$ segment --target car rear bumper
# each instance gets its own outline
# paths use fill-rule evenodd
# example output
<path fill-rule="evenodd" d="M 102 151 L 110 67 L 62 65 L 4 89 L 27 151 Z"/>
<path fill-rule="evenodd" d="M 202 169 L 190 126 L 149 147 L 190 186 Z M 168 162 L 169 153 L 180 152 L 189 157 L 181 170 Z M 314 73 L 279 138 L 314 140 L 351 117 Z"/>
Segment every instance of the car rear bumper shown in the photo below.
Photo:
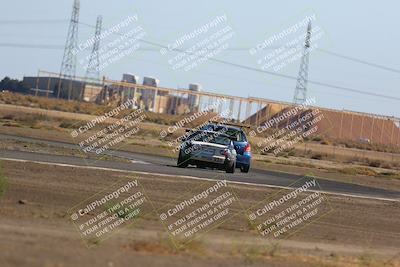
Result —
<path fill-rule="evenodd" d="M 215 156 L 217 155 L 209 156 L 198 155 L 191 157 L 191 160 L 202 162 L 205 162 L 219 164 L 224 164 L 225 160 L 226 160 L 225 157 L 221 156 Z"/>
<path fill-rule="evenodd" d="M 228 166 L 231 164 L 232 164 L 232 160 L 225 160 L 224 162 L 220 163 L 213 162 L 200 160 L 192 159 L 191 159 L 187 162 L 191 165 L 194 165 L 207 167 L 219 169 L 224 170 Z"/>
<path fill-rule="evenodd" d="M 250 153 L 246 153 L 246 152 L 242 155 L 238 154 L 236 160 L 236 167 L 238 167 L 238 168 L 243 166 L 247 166 L 250 165 L 252 156 L 251 155 Z"/>

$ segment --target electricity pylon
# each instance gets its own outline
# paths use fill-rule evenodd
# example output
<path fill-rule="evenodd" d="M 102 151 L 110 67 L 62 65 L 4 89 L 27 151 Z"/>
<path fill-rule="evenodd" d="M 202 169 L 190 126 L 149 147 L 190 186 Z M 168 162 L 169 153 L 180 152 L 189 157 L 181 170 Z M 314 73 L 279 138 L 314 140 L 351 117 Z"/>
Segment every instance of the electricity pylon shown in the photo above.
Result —
<path fill-rule="evenodd" d="M 78 43 L 78 27 L 79 23 L 80 1 L 78 0 L 74 0 L 73 8 L 65 47 L 61 66 L 57 97 L 58 98 L 60 97 L 61 87 L 61 79 L 66 78 L 70 79 L 70 84 L 68 92 L 68 99 L 71 99 L 72 80 L 76 75 L 76 68 L 77 56 L 76 58 Z"/>
<path fill-rule="evenodd" d="M 293 103 L 297 104 L 301 104 L 305 102 L 307 95 L 308 72 L 309 64 L 309 55 L 311 32 L 311 21 L 310 21 L 307 28 L 307 32 L 304 47 L 302 56 L 301 61 L 300 68 L 297 80 L 293 101 Z"/>
<path fill-rule="evenodd" d="M 92 50 L 87 67 L 85 77 L 90 79 L 99 80 L 100 78 L 100 69 L 99 52 L 102 27 L 102 16 L 98 16 L 97 19 L 95 33 L 93 46 Z"/>

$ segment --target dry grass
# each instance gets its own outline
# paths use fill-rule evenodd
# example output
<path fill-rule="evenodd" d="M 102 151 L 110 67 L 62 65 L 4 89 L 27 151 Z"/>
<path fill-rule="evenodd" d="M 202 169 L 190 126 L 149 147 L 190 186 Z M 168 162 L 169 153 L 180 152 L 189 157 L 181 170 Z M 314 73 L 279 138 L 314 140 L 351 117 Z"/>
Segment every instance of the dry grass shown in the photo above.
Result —
<path fill-rule="evenodd" d="M 47 98 L 8 92 L 0 92 L 0 103 L 43 109 L 48 110 L 52 110 L 75 113 L 79 113 L 93 115 L 102 115 L 116 107 L 118 105 L 98 105 L 94 103 L 90 103 L 74 101 L 70 101 L 59 99 Z M 161 114 L 150 112 L 145 112 L 146 116 L 146 121 L 163 125 L 171 125 L 175 124 L 187 116 L 188 115 L 179 115 Z M 130 112 L 128 110 L 119 114 L 122 117 Z M 189 124 L 188 127 L 194 127 L 194 125 Z M 196 124 L 201 123 L 197 119 Z M 208 118 L 203 118 L 202 121 L 204 121 Z M 210 117 L 214 115 L 211 113 Z"/>
<path fill-rule="evenodd" d="M 136 240 L 123 245 L 123 249 L 125 250 L 138 252 L 152 254 L 193 254 L 204 255 L 206 252 L 206 248 L 201 241 L 195 240 L 181 247 L 177 247 L 168 239 L 167 234 L 157 233 L 157 239 L 152 238 L 148 238 L 145 240 Z"/>
<path fill-rule="evenodd" d="M 3 173 L 2 170 L 2 163 L 0 160 L 0 198 L 3 195 L 6 190 L 7 184 L 6 178 Z"/>
<path fill-rule="evenodd" d="M 374 176 L 378 176 L 379 174 L 379 173 L 370 168 L 358 167 L 349 167 L 338 170 L 342 173 L 352 175 L 359 175 Z"/>

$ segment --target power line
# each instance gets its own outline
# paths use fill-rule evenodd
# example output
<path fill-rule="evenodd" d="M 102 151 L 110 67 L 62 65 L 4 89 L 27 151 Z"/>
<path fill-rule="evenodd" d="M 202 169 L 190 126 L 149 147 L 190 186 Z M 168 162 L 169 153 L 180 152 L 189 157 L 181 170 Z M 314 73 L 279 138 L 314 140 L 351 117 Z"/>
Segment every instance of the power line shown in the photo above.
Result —
<path fill-rule="evenodd" d="M 349 92 L 366 95 L 383 98 L 387 99 L 400 101 L 399 97 L 390 96 L 371 92 L 367 92 L 362 90 L 341 86 L 331 84 L 317 81 L 309 80 L 308 82 L 311 84 L 327 87 Z M 253 67 L 235 63 L 217 59 L 215 58 L 209 58 L 208 60 L 227 65 L 234 67 L 240 68 L 246 70 L 267 74 L 279 77 L 293 80 L 297 80 L 297 77 L 292 76 L 273 72 L 259 69 Z M 400 73 L 400 71 L 392 68 L 386 67 L 385 66 L 349 57 L 325 50 L 323 52 L 327 53 L 364 64 L 394 72 Z M 37 48 L 40 49 L 62 49 L 62 46 L 52 45 L 30 45 L 22 44 L 4 43 L 0 43 L 0 46 L 5 47 Z M 167 49 L 169 48 L 161 44 L 141 39 L 138 40 L 142 42 L 154 46 Z M 171 49 L 171 51 L 182 53 L 194 54 L 180 49 Z M 95 28 L 95 26 L 80 22 L 78 23 L 90 27 Z M 142 50 L 150 50 L 150 48 L 142 48 Z M 123 35 L 118 33 L 114 32 L 114 34 L 119 35 Z"/>
<path fill-rule="evenodd" d="M 386 98 L 387 99 L 400 101 L 400 98 L 398 97 L 391 96 L 364 91 L 347 87 L 334 85 L 322 82 L 315 81 L 311 80 L 308 80 L 308 83 L 311 84 L 332 88 L 344 91 L 347 91 L 360 94 L 368 95 L 376 97 Z M 297 80 L 297 77 L 292 76 L 288 75 L 271 72 L 252 67 L 234 63 L 229 62 L 221 60 L 215 59 L 210 58 L 209 60 L 211 60 L 225 64 L 248 70 L 272 75 L 288 79 Z"/>
<path fill-rule="evenodd" d="M 48 49 L 64 49 L 64 46 L 62 45 L 57 45 L 37 44 L 31 44 L 13 43 L 0 43 L 0 46 L 3 47 L 8 47 L 29 48 Z M 151 51 L 158 52 L 160 51 L 156 48 L 146 47 L 142 47 L 137 49 L 139 51 Z M 243 48 L 238 47 L 236 48 L 230 48 L 229 50 L 233 51 L 238 50 L 236 51 L 243 50 Z"/>
<path fill-rule="evenodd" d="M 367 92 L 362 90 L 341 86 L 331 84 L 323 82 L 308 80 L 308 83 L 324 87 L 360 94 L 383 98 L 391 100 L 395 100 L 400 101 L 400 98 L 392 96 L 381 94 L 371 92 Z M 214 58 L 209 58 L 208 60 L 227 65 L 234 67 L 240 68 L 245 70 L 257 72 L 292 80 L 297 80 L 297 77 L 292 76 L 268 71 L 253 67 L 226 61 Z M 162 48 L 169 49 L 168 47 L 164 45 L 154 42 L 142 39 L 138 40 L 142 42 L 154 46 Z M 194 54 L 180 49 L 170 49 L 172 51 L 183 53 Z M 95 29 L 95 26 L 86 23 L 80 22 L 78 23 Z M 113 34 L 121 36 L 122 34 L 113 31 Z"/>
<path fill-rule="evenodd" d="M 317 50 L 323 53 L 324 53 L 338 57 L 352 61 L 370 66 L 393 72 L 398 73 L 400 74 L 400 70 L 389 67 L 387 67 L 383 65 L 378 64 L 369 62 L 361 59 L 357 59 L 357 58 L 344 55 L 334 52 L 323 49 L 318 48 Z"/>
<path fill-rule="evenodd" d="M 352 57 L 327 50 L 325 49 L 317 48 L 314 50 L 324 53 L 341 58 L 370 66 L 397 73 L 400 73 L 400 70 L 371 62 L 369 62 L 365 60 Z M 238 47 L 234 48 L 230 48 L 226 50 L 241 51 L 248 51 L 251 49 L 248 47 Z M 276 46 L 269 46 L 264 49 L 273 49 L 290 48 L 294 48 L 283 45 L 278 45 Z M 93 28 L 95 26 L 85 23 L 80 22 L 82 25 Z M 182 49 L 184 53 L 186 49 Z M 151 48 L 147 50 L 151 51 Z M 159 51 L 155 49 L 154 49 L 154 51 Z M 117 35 L 118 33 L 113 32 Z"/>
<path fill-rule="evenodd" d="M 19 48 L 26 48 L 45 49 L 50 49 L 59 50 L 64 49 L 64 46 L 60 45 L 52 45 L 36 44 L 38 45 L 33 44 L 29 44 L 11 43 L 0 43 L 0 47 L 4 47 Z"/>
<path fill-rule="evenodd" d="M 57 23 L 65 23 L 69 21 L 67 20 L 63 20 L 55 19 L 53 20 L 0 20 L 0 24 L 40 24 Z"/>
<path fill-rule="evenodd" d="M 368 92 L 352 88 L 341 86 L 334 85 L 323 82 L 308 80 L 308 83 L 325 87 L 332 88 L 344 91 L 360 94 L 383 98 L 387 99 L 400 101 L 400 98 L 392 96 L 370 92 Z M 279 77 L 293 80 L 297 80 L 297 77 L 292 76 L 273 72 L 264 70 L 240 64 L 230 62 L 213 58 L 208 58 L 208 60 L 235 67 L 247 70 L 263 73 Z M 162 48 L 169 49 L 164 45 L 149 41 L 143 39 L 139 39 L 139 41 L 155 46 Z M 170 49 L 172 51 L 183 53 L 193 54 L 194 53 L 189 53 L 183 50 L 177 49 Z M 114 32 L 114 34 L 123 35 L 115 32 Z"/>
<path fill-rule="evenodd" d="M 348 56 L 324 49 L 318 48 L 314 50 L 319 52 L 327 54 L 358 63 L 384 70 L 400 74 L 400 70 L 390 67 L 379 64 L 354 57 Z M 0 20 L 0 24 L 33 24 L 54 23 L 65 23 L 69 20 Z M 250 47 L 230 47 L 225 50 L 232 51 L 249 51 Z M 283 45 L 279 46 L 269 46 L 264 49 L 267 49 L 292 48 Z M 158 51 L 157 49 L 153 48 L 141 48 L 140 51 Z M 84 22 L 80 22 L 80 24 L 88 27 L 95 28 L 95 26 Z M 28 48 L 30 46 L 21 44 L 16 46 Z M 42 47 L 36 46 L 31 47 L 34 48 L 40 48 Z M 6 47 L 9 45 L 0 45 L 1 46 Z"/>
<path fill-rule="evenodd" d="M 396 73 L 400 73 L 400 70 L 394 68 L 371 62 L 361 59 L 341 54 L 335 52 L 319 48 L 314 49 L 317 51 L 344 59 L 362 64 Z M 69 20 L 59 20 L 55 19 L 53 20 L 0 20 L 0 24 L 34 24 L 55 23 L 65 23 Z M 233 47 L 225 50 L 234 51 L 247 51 L 251 48 L 247 47 Z M 292 48 L 283 45 L 279 46 L 269 46 L 264 49 L 290 48 Z M 88 27 L 95 28 L 95 26 L 87 23 L 80 22 L 80 24 Z M 157 49 L 147 48 L 143 48 L 139 50 L 146 51 L 158 51 Z M 28 47 L 23 45 L 18 45 L 21 46 Z M 0 46 L 5 46 L 4 44 Z"/>

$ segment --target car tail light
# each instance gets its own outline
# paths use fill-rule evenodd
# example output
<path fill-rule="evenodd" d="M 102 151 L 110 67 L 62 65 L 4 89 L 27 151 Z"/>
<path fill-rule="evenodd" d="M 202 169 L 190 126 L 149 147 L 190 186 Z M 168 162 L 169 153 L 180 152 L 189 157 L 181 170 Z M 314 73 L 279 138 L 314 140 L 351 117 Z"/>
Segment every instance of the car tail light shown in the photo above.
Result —
<path fill-rule="evenodd" d="M 244 151 L 245 152 L 251 152 L 251 147 L 249 143 L 245 146 Z"/>

